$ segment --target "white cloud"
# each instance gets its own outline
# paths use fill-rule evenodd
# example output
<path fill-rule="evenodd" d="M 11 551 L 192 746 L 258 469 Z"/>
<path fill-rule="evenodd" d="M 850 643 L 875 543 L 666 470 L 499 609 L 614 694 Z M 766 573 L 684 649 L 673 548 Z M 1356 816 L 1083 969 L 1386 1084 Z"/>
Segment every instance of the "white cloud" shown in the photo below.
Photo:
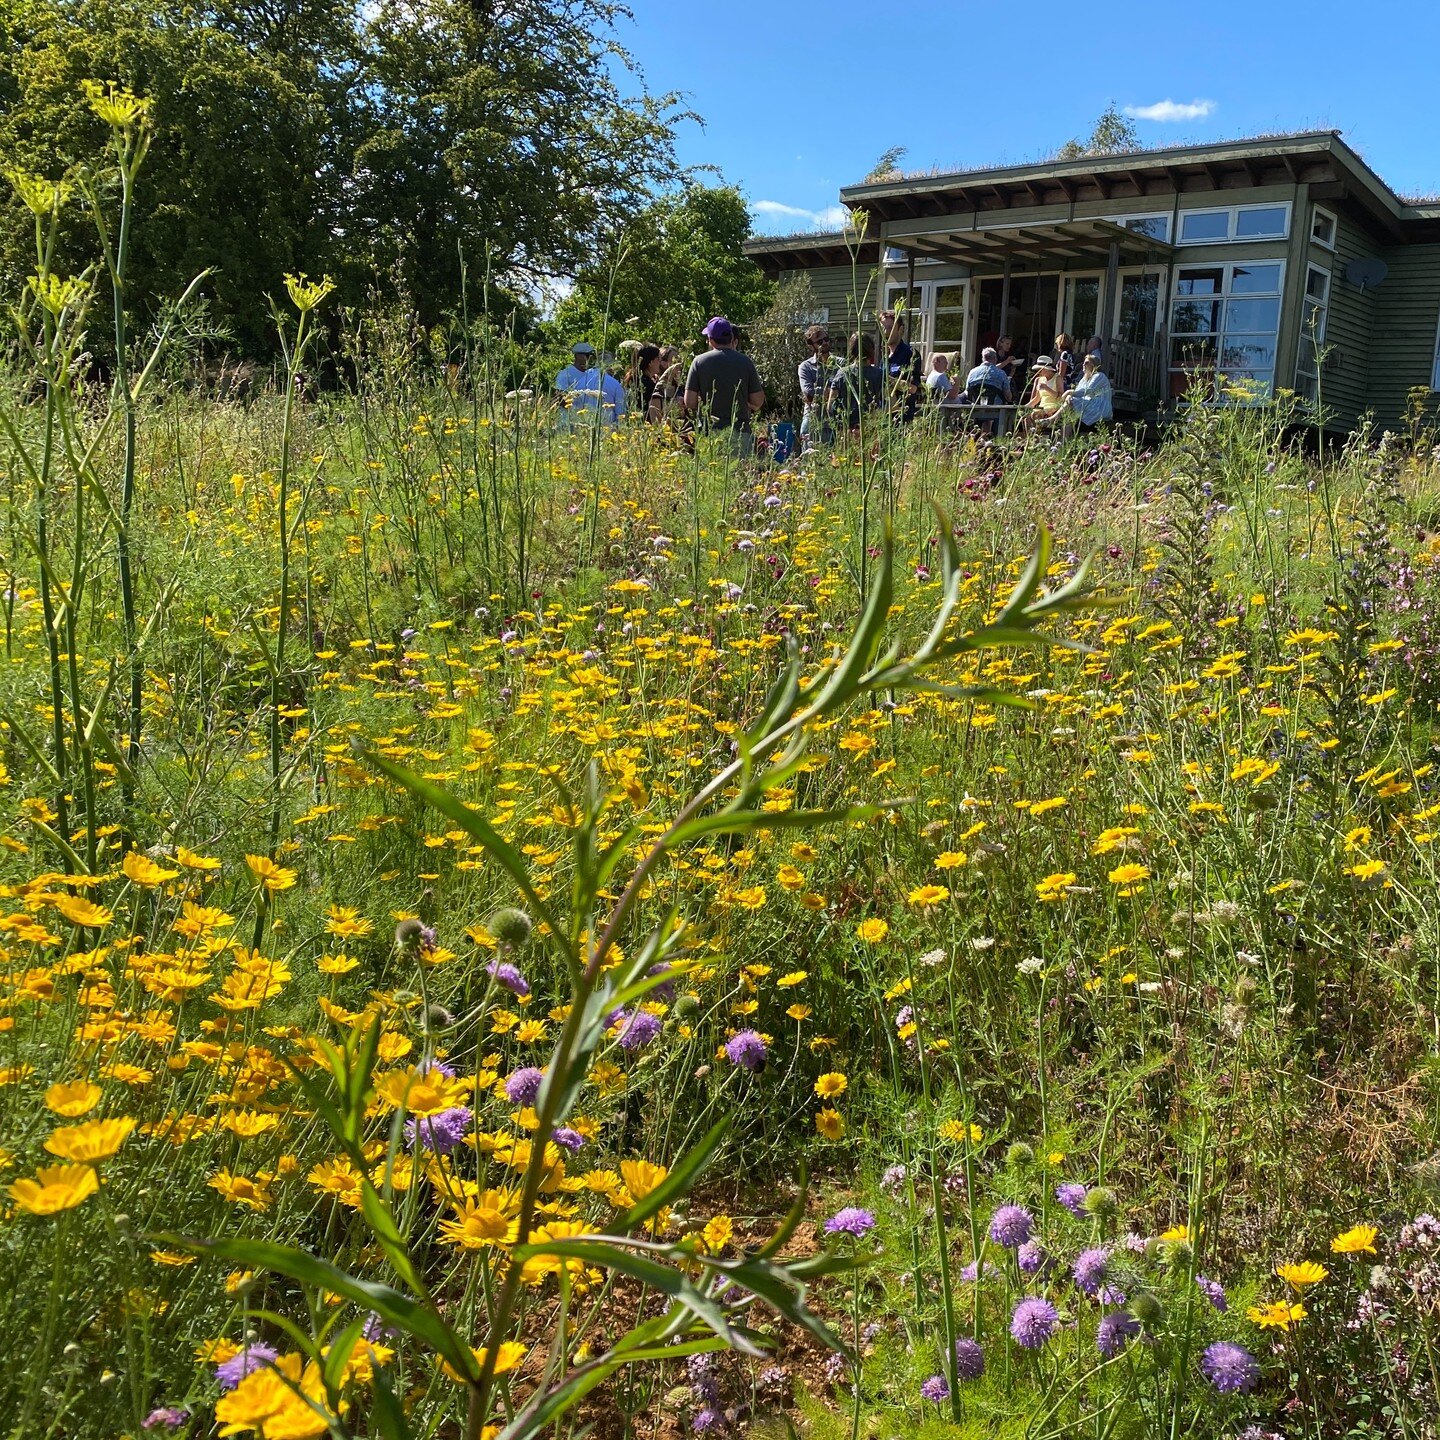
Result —
<path fill-rule="evenodd" d="M 847 223 L 849 213 L 845 207 L 837 204 L 818 210 L 812 210 L 772 200 L 759 200 L 750 202 L 750 210 L 765 229 L 807 230 L 839 230 Z"/>
<path fill-rule="evenodd" d="M 1123 108 L 1126 115 L 1135 119 L 1162 123 L 1204 119 L 1210 115 L 1216 107 L 1215 102 L 1210 100 L 1197 100 L 1186 103 L 1167 99 L 1144 106 L 1128 105 Z"/>

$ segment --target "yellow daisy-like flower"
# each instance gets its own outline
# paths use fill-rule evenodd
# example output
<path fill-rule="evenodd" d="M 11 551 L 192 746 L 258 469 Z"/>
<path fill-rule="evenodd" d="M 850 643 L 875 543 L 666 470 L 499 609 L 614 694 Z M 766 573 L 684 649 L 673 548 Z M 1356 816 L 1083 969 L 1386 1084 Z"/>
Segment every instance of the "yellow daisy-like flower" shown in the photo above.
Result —
<path fill-rule="evenodd" d="M 718 1214 L 710 1219 L 703 1228 L 702 1235 L 707 1252 L 711 1254 L 719 1254 L 730 1244 L 734 1233 L 733 1221 L 728 1215 Z"/>
<path fill-rule="evenodd" d="M 134 883 L 142 887 L 155 887 L 178 876 L 179 870 L 165 868 L 134 850 L 127 852 L 122 863 L 123 873 Z"/>
<path fill-rule="evenodd" d="M 815 1094 L 821 1098 L 828 1099 L 841 1095 L 848 1087 L 848 1078 L 841 1072 L 828 1072 L 818 1077 L 814 1085 Z"/>
<path fill-rule="evenodd" d="M 1283 1264 L 1276 1267 L 1275 1273 L 1291 1287 L 1298 1292 L 1323 1281 L 1328 1277 L 1329 1271 L 1325 1266 L 1313 1261 Z"/>
<path fill-rule="evenodd" d="M 950 896 L 950 890 L 943 885 L 927 884 L 913 888 L 907 898 L 909 903 L 916 908 L 932 908 L 945 902 Z"/>
<path fill-rule="evenodd" d="M 945 870 L 962 867 L 968 863 L 968 855 L 962 851 L 944 851 L 935 858 L 934 865 L 936 869 Z"/>
<path fill-rule="evenodd" d="M 1332 1253 L 1345 1255 L 1350 1254 L 1377 1254 L 1374 1243 L 1378 1232 L 1374 1225 L 1360 1224 L 1331 1239 L 1330 1246 Z"/>
<path fill-rule="evenodd" d="M 666 1178 L 669 1172 L 665 1167 L 658 1166 L 644 1160 L 621 1160 L 619 1167 L 623 1181 L 633 1200 L 637 1203 L 653 1192 Z"/>
<path fill-rule="evenodd" d="M 89 1112 L 98 1104 L 104 1093 L 100 1086 L 87 1080 L 79 1079 L 74 1081 L 53 1083 L 44 1094 L 45 1105 L 53 1112 L 67 1118 L 77 1118 Z"/>
<path fill-rule="evenodd" d="M 279 866 L 272 860 L 265 856 L 246 854 L 246 863 L 257 881 L 266 892 L 271 894 L 291 888 L 297 883 L 298 875 L 294 870 Z"/>
<path fill-rule="evenodd" d="M 39 1216 L 49 1216 L 77 1207 L 97 1191 L 99 1184 L 98 1174 L 91 1166 L 81 1163 L 38 1167 L 35 1177 L 18 1180 L 10 1186 L 10 1192 L 17 1206 L 29 1213 Z"/>
<path fill-rule="evenodd" d="M 309 1402 L 322 1403 L 324 1396 L 324 1382 L 315 1364 L 303 1365 L 299 1355 L 287 1355 L 249 1372 L 233 1390 L 216 1400 L 215 1415 L 223 1438 L 252 1432 L 269 1440 L 303 1440 L 325 1434 L 330 1427 L 327 1414 Z"/>
<path fill-rule="evenodd" d="M 1249 1307 L 1246 1313 L 1249 1320 L 1259 1328 L 1276 1328 L 1287 1331 L 1293 1323 L 1306 1317 L 1308 1313 L 1303 1305 L 1278 1301 Z"/>
<path fill-rule="evenodd" d="M 94 1164 L 114 1157 L 137 1123 L 130 1116 L 86 1121 L 78 1125 L 59 1127 L 44 1141 L 44 1148 L 61 1159 L 75 1163 Z"/>
<path fill-rule="evenodd" d="M 1150 877 L 1151 872 L 1146 865 L 1131 862 L 1123 864 L 1110 871 L 1107 878 L 1111 884 L 1123 887 L 1135 887 Z"/>
<path fill-rule="evenodd" d="M 845 1122 L 838 1110 L 828 1107 L 818 1112 L 815 1117 L 816 1130 L 825 1140 L 836 1141 L 842 1139 L 845 1133 Z"/>
<path fill-rule="evenodd" d="M 872 917 L 864 920 L 857 926 L 856 935 L 863 942 L 869 944 L 875 944 L 884 940 L 889 933 L 890 928 L 887 922 L 883 919 Z"/>
<path fill-rule="evenodd" d="M 1074 872 L 1055 872 L 1047 876 L 1035 885 L 1036 893 L 1039 900 L 1046 903 L 1051 903 L 1065 898 L 1071 887 L 1075 885 L 1078 877 Z"/>

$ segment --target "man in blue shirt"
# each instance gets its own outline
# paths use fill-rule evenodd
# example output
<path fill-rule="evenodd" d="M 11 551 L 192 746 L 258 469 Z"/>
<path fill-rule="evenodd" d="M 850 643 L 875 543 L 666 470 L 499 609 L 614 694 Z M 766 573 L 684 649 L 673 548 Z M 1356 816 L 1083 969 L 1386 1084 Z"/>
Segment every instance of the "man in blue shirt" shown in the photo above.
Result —
<path fill-rule="evenodd" d="M 1009 376 L 999 364 L 998 351 L 992 347 L 986 347 L 981 353 L 981 362 L 968 373 L 965 384 L 966 398 L 972 403 L 1010 403 L 1011 393 Z"/>
<path fill-rule="evenodd" d="M 614 426 L 627 410 L 624 386 L 614 377 L 594 365 L 595 350 L 589 342 L 580 341 L 572 349 L 572 363 L 561 370 L 556 378 L 555 387 L 560 404 L 558 425 L 561 430 L 570 430 L 579 418 L 598 409 L 603 423 Z"/>

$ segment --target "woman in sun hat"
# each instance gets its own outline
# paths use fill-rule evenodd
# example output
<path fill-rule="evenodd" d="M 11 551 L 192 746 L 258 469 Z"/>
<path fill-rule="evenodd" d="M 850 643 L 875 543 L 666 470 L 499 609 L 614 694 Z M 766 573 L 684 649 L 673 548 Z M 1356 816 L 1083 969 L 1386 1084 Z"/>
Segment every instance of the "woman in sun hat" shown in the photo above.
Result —
<path fill-rule="evenodd" d="M 1062 408 L 1063 398 L 1056 364 L 1050 356 L 1042 355 L 1036 359 L 1032 368 L 1032 387 L 1029 405 L 1021 421 L 1022 427 L 1027 428 L 1032 424 L 1044 424 L 1050 421 Z"/>

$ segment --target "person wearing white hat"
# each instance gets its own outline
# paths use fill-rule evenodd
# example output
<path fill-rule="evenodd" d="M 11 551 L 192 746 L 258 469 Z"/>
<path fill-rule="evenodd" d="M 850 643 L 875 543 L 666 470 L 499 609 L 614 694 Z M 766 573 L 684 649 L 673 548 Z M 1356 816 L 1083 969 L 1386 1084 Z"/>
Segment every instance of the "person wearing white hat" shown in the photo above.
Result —
<path fill-rule="evenodd" d="M 580 415 L 599 409 L 604 423 L 614 426 L 626 411 L 624 388 L 617 379 L 595 365 L 595 349 L 588 341 L 579 341 L 572 348 L 572 362 L 561 370 L 556 378 L 555 387 L 560 406 L 558 427 L 568 431 Z"/>

